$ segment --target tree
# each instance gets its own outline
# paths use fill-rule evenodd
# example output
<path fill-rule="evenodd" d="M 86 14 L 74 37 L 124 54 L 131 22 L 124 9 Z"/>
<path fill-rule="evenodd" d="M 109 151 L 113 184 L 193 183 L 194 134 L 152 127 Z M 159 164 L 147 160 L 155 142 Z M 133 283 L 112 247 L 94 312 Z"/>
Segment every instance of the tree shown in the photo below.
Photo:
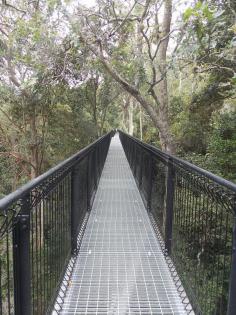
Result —
<path fill-rule="evenodd" d="M 21 183 L 42 173 L 47 167 L 71 154 L 96 137 L 91 124 L 82 109 L 75 105 L 80 94 L 76 93 L 87 74 L 86 67 L 82 69 L 83 63 L 83 58 L 77 58 L 76 67 L 70 67 L 75 57 L 74 48 L 67 39 L 67 32 L 61 32 L 62 27 L 66 28 L 66 21 L 61 18 L 64 8 L 59 1 L 34 1 L 30 2 L 23 0 L 19 1 L 2 2 L 0 16 L 0 88 L 1 92 L 0 109 L 0 161 L 2 165 L 8 165 L 9 158 L 13 162 L 10 178 L 14 189 Z M 71 125 L 77 123 L 72 133 L 68 128 L 68 138 L 60 137 L 64 141 L 60 148 L 55 144 L 61 131 L 58 127 L 60 119 L 55 122 L 54 118 L 59 116 Z M 78 124 L 78 112 L 84 121 Z M 81 142 L 79 132 L 83 138 Z M 67 97 L 62 97 L 64 92 Z"/>
<path fill-rule="evenodd" d="M 175 66 L 178 78 L 181 74 L 181 86 L 183 85 L 182 75 L 186 77 L 186 82 L 191 76 L 191 83 L 185 83 L 186 88 L 181 87 L 181 93 L 179 100 L 183 104 L 181 112 L 176 120 L 180 131 L 179 143 L 185 151 L 193 151 L 201 154 L 205 154 L 207 150 L 208 133 L 211 133 L 211 119 L 214 112 L 219 110 L 224 106 L 225 100 L 233 98 L 235 93 L 235 78 L 236 66 L 235 33 L 234 29 L 235 19 L 235 8 L 233 2 L 219 1 L 199 1 L 195 4 L 187 8 L 183 14 L 183 19 L 186 24 L 186 31 L 183 40 L 176 53 L 176 62 Z M 172 99 L 174 103 L 177 100 L 175 91 Z"/>
<path fill-rule="evenodd" d="M 15 158 L 17 163 L 28 173 L 31 178 L 35 177 L 41 173 L 44 156 L 44 136 L 46 132 L 47 122 L 47 104 L 41 104 L 37 86 L 40 85 L 40 76 L 50 65 L 50 60 L 51 52 L 55 47 L 55 43 L 56 37 L 53 28 L 57 22 L 53 20 L 50 5 L 37 1 L 30 3 L 26 1 L 22 0 L 13 5 L 5 1 L 1 4 L 1 23 L 0 31 L 2 35 L 0 42 L 0 75 L 3 94 L 1 112 L 7 122 L 2 121 L 1 124 L 2 135 L 1 140 L 4 145 L 4 151 L 0 154 L 6 154 Z M 17 132 L 13 131 L 8 128 L 8 124 L 12 124 Z"/>
<path fill-rule="evenodd" d="M 116 83 L 108 77 L 103 75 L 92 67 L 88 71 L 88 78 L 86 82 L 81 86 L 83 94 L 80 101 L 84 102 L 84 106 L 86 107 L 92 118 L 93 123 L 96 128 L 97 137 L 103 135 L 107 118 L 108 110 L 109 112 L 111 106 L 113 106 L 119 95 L 120 89 L 117 89 Z"/>
<path fill-rule="evenodd" d="M 148 114 L 156 128 L 159 130 L 159 136 L 163 150 L 175 152 L 175 146 L 170 129 L 168 114 L 168 91 L 167 72 L 171 65 L 171 57 L 167 58 L 167 52 L 170 35 L 177 30 L 171 29 L 172 11 L 172 0 L 165 0 L 163 6 L 164 13 L 162 22 L 160 16 L 162 2 L 157 1 L 153 2 L 148 0 L 139 4 L 136 0 L 134 3 L 128 2 L 127 7 L 121 2 L 106 1 L 102 2 L 98 1 L 98 7 L 91 10 L 80 6 L 77 15 L 77 20 L 70 20 L 81 44 L 81 42 L 96 56 L 103 66 L 105 70 L 116 82 L 140 104 Z M 139 57 L 133 62 L 134 57 L 137 50 L 133 45 L 133 39 L 136 30 L 138 37 L 141 42 L 142 50 Z M 141 86 L 137 86 L 137 76 L 131 77 L 132 72 L 139 73 L 145 83 Z"/>

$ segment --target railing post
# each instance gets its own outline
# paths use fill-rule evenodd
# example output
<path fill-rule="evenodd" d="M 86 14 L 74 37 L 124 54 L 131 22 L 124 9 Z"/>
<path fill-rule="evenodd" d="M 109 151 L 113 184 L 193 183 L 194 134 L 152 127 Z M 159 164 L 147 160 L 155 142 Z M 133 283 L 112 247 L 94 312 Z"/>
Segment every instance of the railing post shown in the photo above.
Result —
<path fill-rule="evenodd" d="M 87 186 L 87 211 L 90 211 L 91 209 L 90 201 L 91 197 L 90 194 L 91 196 L 90 187 L 90 153 L 87 157 L 87 184 L 86 182 Z"/>
<path fill-rule="evenodd" d="M 232 258 L 231 272 L 230 276 L 229 291 L 229 295 L 228 306 L 227 315 L 235 315 L 236 307 L 236 213 L 235 215 L 234 222 L 233 239 Z M 236 205 L 235 207 L 235 213 L 236 211 Z"/>
<path fill-rule="evenodd" d="M 13 230 L 13 254 L 14 276 L 14 289 L 15 311 L 15 315 L 32 315 L 31 290 L 31 275 L 30 252 L 30 194 L 27 194 L 22 200 L 21 210 L 20 211 L 16 218 L 16 222 L 15 226 Z"/>
<path fill-rule="evenodd" d="M 98 185 L 98 176 L 99 178 L 98 169 L 98 146 L 96 146 L 94 151 L 95 157 L 94 173 L 95 175 L 95 190 L 97 189 Z"/>
<path fill-rule="evenodd" d="M 77 237 L 78 219 L 78 214 L 79 196 L 78 192 L 79 182 L 79 171 L 77 166 L 75 165 L 72 170 L 71 177 L 71 253 L 73 254 L 76 252 L 77 248 Z"/>
<path fill-rule="evenodd" d="M 174 198 L 174 186 L 175 172 L 171 158 L 168 159 L 167 168 L 168 166 L 167 175 L 167 183 L 166 204 L 166 208 L 165 229 L 165 247 L 169 256 L 171 253 L 172 239 L 173 219 Z"/>
<path fill-rule="evenodd" d="M 147 206 L 148 211 L 150 212 L 151 210 L 151 206 L 152 190 L 152 186 L 153 174 L 152 169 L 153 163 L 153 159 L 151 155 L 150 154 L 149 170 L 149 174 L 148 189 Z"/>
<path fill-rule="evenodd" d="M 132 144 L 132 152 L 131 161 L 132 165 L 131 163 L 132 167 L 132 173 L 135 174 L 135 167 L 136 153 L 136 146 L 133 142 Z"/>
<path fill-rule="evenodd" d="M 140 167 L 139 176 L 138 183 L 140 189 L 142 184 L 142 179 L 143 165 L 143 151 L 141 151 L 141 158 L 140 165 L 141 163 Z"/>

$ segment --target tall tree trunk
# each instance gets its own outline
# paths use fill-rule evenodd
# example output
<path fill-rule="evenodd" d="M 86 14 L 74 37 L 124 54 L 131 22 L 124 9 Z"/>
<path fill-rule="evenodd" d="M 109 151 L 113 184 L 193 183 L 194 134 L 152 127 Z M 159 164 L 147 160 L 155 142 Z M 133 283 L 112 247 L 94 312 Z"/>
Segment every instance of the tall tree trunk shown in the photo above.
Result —
<path fill-rule="evenodd" d="M 170 153 L 175 153 L 176 149 L 171 132 L 168 117 L 168 88 L 166 75 L 167 67 L 167 62 L 166 57 L 169 40 L 170 27 L 172 16 L 172 0 L 165 0 L 162 28 L 161 41 L 159 47 L 158 58 L 159 58 L 158 62 L 160 66 L 160 77 L 163 78 L 159 83 L 156 93 L 152 93 L 153 101 L 151 101 L 144 95 L 140 92 L 138 80 L 135 80 L 135 85 L 130 83 L 117 72 L 112 66 L 108 58 L 104 56 L 104 52 L 101 45 L 98 48 L 92 44 L 88 44 L 91 51 L 97 56 L 107 72 L 117 82 L 121 85 L 123 89 L 133 96 L 136 101 L 140 104 L 150 117 L 155 127 L 157 128 L 162 150 L 166 151 Z M 81 37 L 86 43 L 86 41 L 81 33 Z M 144 11 L 142 18 L 147 14 Z M 138 49 L 141 49 L 140 44 Z M 148 6 L 149 1 L 147 3 Z M 141 55 L 140 59 L 142 59 Z"/>
<path fill-rule="evenodd" d="M 122 112 L 123 123 L 123 127 L 125 131 L 125 132 L 129 133 L 129 108 L 131 101 L 131 96 L 128 94 L 123 97 Z"/>
<path fill-rule="evenodd" d="M 179 94 L 183 93 L 182 92 L 182 73 L 180 70 L 179 75 L 179 87 L 178 85 Z"/>
<path fill-rule="evenodd" d="M 139 119 L 140 133 L 140 139 L 142 142 L 143 138 L 143 129 L 142 114 L 142 108 L 143 107 L 139 106 L 140 111 L 139 115 Z"/>
<path fill-rule="evenodd" d="M 147 113 L 150 117 L 153 122 L 155 127 L 159 130 L 159 133 L 162 149 L 167 152 L 171 153 L 175 153 L 175 147 L 168 122 L 167 112 L 159 109 L 159 104 L 154 105 L 145 98 L 143 96 L 137 88 L 129 83 L 118 74 L 111 66 L 106 60 L 103 56 L 99 55 L 100 60 L 107 72 L 111 75 L 113 79 L 117 81 L 122 87 L 125 90 L 130 94 L 137 100 Z"/>
<path fill-rule="evenodd" d="M 132 137 L 133 136 L 134 128 L 133 116 L 134 108 L 134 99 L 132 99 L 130 103 L 128 108 L 129 120 L 129 133 Z"/>
<path fill-rule="evenodd" d="M 159 134 L 160 138 L 161 146 L 163 150 L 171 153 L 175 153 L 176 149 L 170 132 L 170 128 L 168 114 L 169 101 L 168 96 L 167 68 L 167 51 L 169 40 L 169 36 L 172 17 L 172 0 L 165 0 L 164 7 L 164 11 L 162 27 L 162 38 L 165 38 L 161 41 L 158 53 L 158 57 L 160 74 L 159 74 L 162 79 L 159 84 L 157 89 L 157 93 L 159 102 L 158 115 L 161 121 L 160 123 L 161 125 L 159 129 L 160 133 Z"/>
<path fill-rule="evenodd" d="M 30 118 L 30 130 L 31 134 L 30 147 L 30 153 L 31 171 L 31 180 L 39 175 L 39 156 L 38 139 L 37 135 L 36 118 L 35 112 L 34 111 L 32 115 Z"/>

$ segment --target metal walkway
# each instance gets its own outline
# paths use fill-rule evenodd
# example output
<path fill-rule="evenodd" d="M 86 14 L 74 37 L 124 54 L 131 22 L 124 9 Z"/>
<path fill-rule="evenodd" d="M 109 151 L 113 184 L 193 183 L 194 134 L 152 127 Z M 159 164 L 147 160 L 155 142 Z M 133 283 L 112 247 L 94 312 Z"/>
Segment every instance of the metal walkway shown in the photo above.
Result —
<path fill-rule="evenodd" d="M 154 232 L 120 142 L 117 134 L 112 140 L 108 155 L 85 232 L 74 269 L 71 282 L 68 289 L 61 313 L 65 315 L 78 314 L 104 314 L 159 314 L 168 315 L 186 314 L 180 299 L 163 255 L 158 241 Z"/>

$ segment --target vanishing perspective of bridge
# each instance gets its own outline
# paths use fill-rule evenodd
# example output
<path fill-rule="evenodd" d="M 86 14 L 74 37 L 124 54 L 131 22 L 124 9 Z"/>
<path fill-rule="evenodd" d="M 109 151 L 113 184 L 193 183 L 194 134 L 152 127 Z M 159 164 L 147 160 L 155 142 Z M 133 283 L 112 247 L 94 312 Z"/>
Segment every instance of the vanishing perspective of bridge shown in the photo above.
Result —
<path fill-rule="evenodd" d="M 120 131 L 116 133 L 112 131 L 52 169 L 0 200 L 0 314 L 8 315 L 79 314 L 138 314 L 169 315 L 192 314 L 215 315 L 236 315 L 236 232 L 235 225 L 236 203 L 236 185 L 180 159 L 162 152 L 158 149 Z"/>

